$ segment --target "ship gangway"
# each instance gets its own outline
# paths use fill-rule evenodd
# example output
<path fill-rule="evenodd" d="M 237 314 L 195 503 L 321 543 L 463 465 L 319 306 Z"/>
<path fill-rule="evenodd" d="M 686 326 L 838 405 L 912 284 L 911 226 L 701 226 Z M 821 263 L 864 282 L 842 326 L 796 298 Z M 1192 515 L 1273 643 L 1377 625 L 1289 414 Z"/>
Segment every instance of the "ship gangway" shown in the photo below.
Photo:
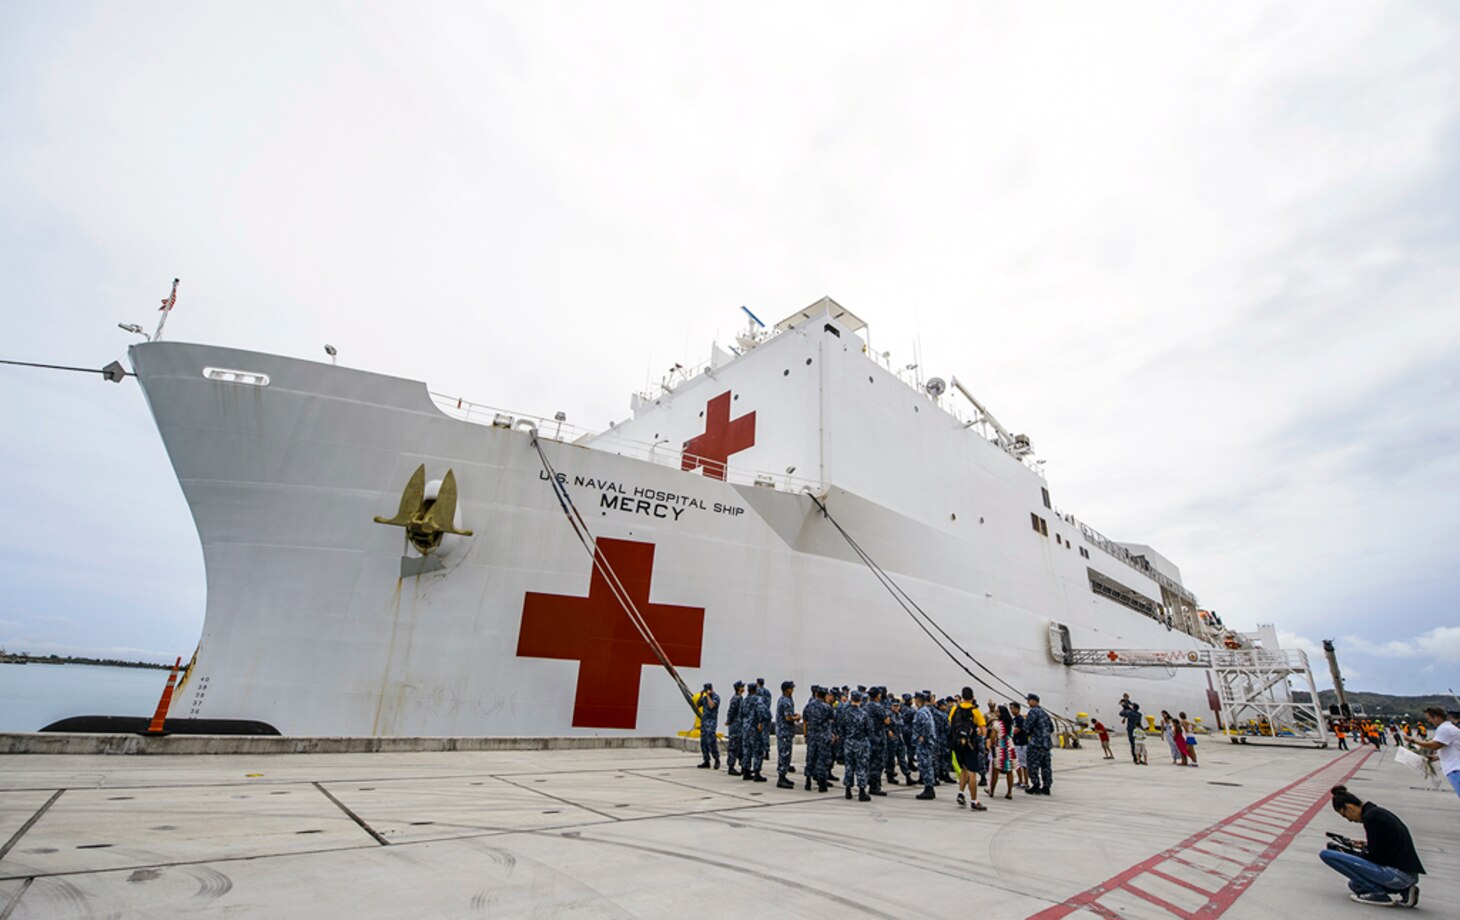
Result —
<path fill-rule="evenodd" d="M 1112 668 L 1172 669 L 1189 668 L 1208 670 L 1215 686 L 1216 704 L 1231 743 L 1245 743 L 1253 736 L 1265 741 L 1298 741 L 1326 748 L 1330 742 L 1313 675 L 1306 654 L 1302 650 L 1249 648 L 1231 649 L 1147 649 L 1073 648 L 1068 628 L 1056 623 L 1050 623 L 1050 653 L 1055 660 L 1076 670 L 1102 670 Z M 1309 703 L 1294 701 L 1288 681 L 1295 679 L 1305 681 L 1309 694 Z"/>

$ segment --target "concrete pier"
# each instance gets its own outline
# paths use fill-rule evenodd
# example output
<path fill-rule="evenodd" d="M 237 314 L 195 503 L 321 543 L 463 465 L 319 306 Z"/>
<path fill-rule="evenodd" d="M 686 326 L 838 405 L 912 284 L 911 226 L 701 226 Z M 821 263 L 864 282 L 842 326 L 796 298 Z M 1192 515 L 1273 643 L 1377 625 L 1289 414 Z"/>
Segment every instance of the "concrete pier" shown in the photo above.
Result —
<path fill-rule="evenodd" d="M 1384 754 L 1208 744 L 1198 770 L 1168 766 L 1156 745 L 1151 766 L 1101 760 L 1098 748 L 1056 752 L 1054 796 L 988 800 L 984 814 L 958 808 L 946 785 L 933 802 L 917 801 L 905 786 L 867 804 L 800 789 L 782 790 L 698 768 L 699 755 L 665 747 L 320 754 L 241 754 L 159 757 L 30 754 L 0 756 L 0 919 L 189 916 L 303 917 L 808 917 L 1216 917 L 1282 918 L 1362 916 L 1371 909 L 1350 902 L 1342 879 L 1317 861 L 1325 829 L 1360 837 L 1363 830 L 1332 813 L 1325 791 L 1336 781 L 1396 812 L 1412 829 L 1425 867 L 1420 911 L 1450 917 L 1460 899 L 1460 798 L 1428 788 Z"/>

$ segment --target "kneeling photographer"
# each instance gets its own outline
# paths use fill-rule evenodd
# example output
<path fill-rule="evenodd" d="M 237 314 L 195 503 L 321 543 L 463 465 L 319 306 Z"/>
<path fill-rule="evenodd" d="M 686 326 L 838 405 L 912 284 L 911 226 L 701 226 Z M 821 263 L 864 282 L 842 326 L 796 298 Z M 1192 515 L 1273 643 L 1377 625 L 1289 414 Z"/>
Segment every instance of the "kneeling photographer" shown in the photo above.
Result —
<path fill-rule="evenodd" d="M 1331 789 L 1333 809 L 1352 823 L 1363 823 L 1367 840 L 1355 841 L 1330 832 L 1327 836 L 1332 840 L 1319 855 L 1323 862 L 1349 879 L 1352 900 L 1366 904 L 1415 907 L 1419 899 L 1418 876 L 1425 871 L 1416 853 L 1409 830 L 1397 816 L 1371 802 L 1363 802 L 1341 785 Z"/>

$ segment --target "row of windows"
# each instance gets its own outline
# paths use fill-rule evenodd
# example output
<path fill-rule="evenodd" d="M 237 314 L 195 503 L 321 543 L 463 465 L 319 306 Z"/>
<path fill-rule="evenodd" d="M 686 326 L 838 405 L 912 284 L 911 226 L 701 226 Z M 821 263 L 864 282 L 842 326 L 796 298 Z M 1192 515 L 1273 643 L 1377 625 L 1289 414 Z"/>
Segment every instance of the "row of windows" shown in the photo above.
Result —
<path fill-rule="evenodd" d="M 1048 537 L 1047 521 L 1035 513 L 1031 512 L 1031 518 L 1032 526 L 1034 531 Z"/>
<path fill-rule="evenodd" d="M 1152 617 L 1157 616 L 1158 606 L 1155 601 L 1115 581 L 1092 569 L 1087 569 L 1092 592 L 1107 598 L 1117 603 Z"/>

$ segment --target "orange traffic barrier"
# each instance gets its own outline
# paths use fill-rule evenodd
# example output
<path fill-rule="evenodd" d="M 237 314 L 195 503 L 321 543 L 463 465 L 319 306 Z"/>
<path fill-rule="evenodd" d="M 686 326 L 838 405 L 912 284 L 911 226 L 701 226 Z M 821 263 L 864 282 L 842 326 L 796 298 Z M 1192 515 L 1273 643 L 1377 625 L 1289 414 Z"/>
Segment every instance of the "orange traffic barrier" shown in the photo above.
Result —
<path fill-rule="evenodd" d="M 163 732 L 166 716 L 177 681 L 181 660 L 179 656 L 175 662 L 163 691 L 157 708 L 148 729 L 148 734 L 159 734 Z"/>

